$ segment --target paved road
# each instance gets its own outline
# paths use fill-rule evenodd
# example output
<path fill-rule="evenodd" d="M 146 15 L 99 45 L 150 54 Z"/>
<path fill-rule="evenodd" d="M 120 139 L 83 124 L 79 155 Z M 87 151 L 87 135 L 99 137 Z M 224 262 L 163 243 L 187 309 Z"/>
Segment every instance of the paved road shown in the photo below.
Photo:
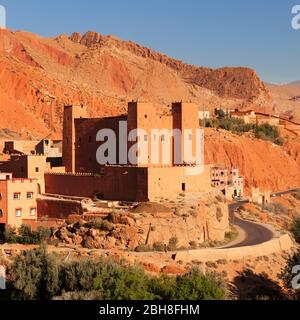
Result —
<path fill-rule="evenodd" d="M 241 219 L 237 217 L 235 217 L 234 225 L 236 226 L 243 231 L 244 235 L 244 237 L 237 243 L 225 247 L 226 249 L 233 248 L 237 248 L 247 246 L 251 246 L 260 244 L 269 241 L 274 237 L 274 233 L 271 230 L 264 226 L 259 224 L 244 220 Z"/>
<path fill-rule="evenodd" d="M 271 196 L 272 198 L 279 197 L 283 195 L 294 193 L 298 193 L 300 192 L 300 188 L 294 188 L 296 189 L 292 189 L 280 192 L 272 193 Z"/>
<path fill-rule="evenodd" d="M 273 232 L 269 229 L 263 225 L 241 219 L 236 215 L 235 211 L 240 207 L 249 202 L 249 200 L 242 200 L 244 201 L 237 202 L 229 205 L 229 211 L 231 222 L 239 229 L 239 233 L 243 233 L 243 236 L 232 243 L 232 245 L 225 246 L 226 249 L 233 248 L 237 248 L 245 246 L 251 246 L 260 244 L 271 240 L 274 236 Z"/>

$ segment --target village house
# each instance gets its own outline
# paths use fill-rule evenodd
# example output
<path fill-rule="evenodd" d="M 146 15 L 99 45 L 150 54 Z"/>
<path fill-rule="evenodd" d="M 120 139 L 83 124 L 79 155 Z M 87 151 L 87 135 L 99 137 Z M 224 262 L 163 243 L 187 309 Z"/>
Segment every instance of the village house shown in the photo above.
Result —
<path fill-rule="evenodd" d="M 37 221 L 37 205 L 36 200 L 38 192 L 38 184 L 36 179 L 21 179 L 13 178 L 11 173 L 0 173 L 0 230 L 4 231 L 5 226 L 9 225 L 17 228 L 26 223 L 26 221 Z"/>
<path fill-rule="evenodd" d="M 31 179 L 37 179 L 38 186 L 38 190 L 39 194 L 43 193 L 45 192 L 44 185 L 45 184 L 44 180 L 44 176 L 45 172 L 49 172 L 51 168 L 50 164 L 47 161 L 47 157 L 40 155 L 12 155 L 9 160 L 0 162 L 0 172 L 7 172 L 12 173 L 14 178 Z"/>
<path fill-rule="evenodd" d="M 246 111 L 242 111 L 236 110 L 232 112 L 231 111 L 230 116 L 231 118 L 240 119 L 244 121 L 246 125 L 247 124 L 261 125 L 267 123 L 272 126 L 279 126 L 280 122 L 280 120 L 279 115 L 272 115 L 256 112 L 252 110 Z"/>
<path fill-rule="evenodd" d="M 239 175 L 239 169 L 235 168 L 228 168 L 223 165 L 213 165 L 211 169 L 211 182 L 213 187 L 221 190 L 225 195 L 228 200 L 231 200 L 235 198 L 239 198 L 243 197 L 244 193 L 244 178 Z"/>

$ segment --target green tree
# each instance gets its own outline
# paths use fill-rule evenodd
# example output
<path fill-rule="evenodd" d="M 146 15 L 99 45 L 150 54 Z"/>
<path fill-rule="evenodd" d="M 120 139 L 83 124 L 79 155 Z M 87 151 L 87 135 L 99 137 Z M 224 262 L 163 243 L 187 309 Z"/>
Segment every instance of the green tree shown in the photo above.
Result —
<path fill-rule="evenodd" d="M 50 254 L 48 254 L 45 247 L 41 247 L 40 249 L 26 251 L 20 255 L 14 258 L 14 261 L 10 269 L 10 273 L 13 280 L 12 283 L 12 294 L 13 298 L 21 300 L 49 299 L 58 293 L 59 287 L 59 268 L 56 257 Z"/>

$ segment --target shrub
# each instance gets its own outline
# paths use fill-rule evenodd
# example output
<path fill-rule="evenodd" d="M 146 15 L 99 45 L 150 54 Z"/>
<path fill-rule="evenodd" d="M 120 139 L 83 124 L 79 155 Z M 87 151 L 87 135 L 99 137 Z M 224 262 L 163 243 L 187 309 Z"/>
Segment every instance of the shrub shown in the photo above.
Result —
<path fill-rule="evenodd" d="M 158 251 L 161 252 L 165 251 L 166 247 L 166 245 L 164 243 L 160 242 L 155 242 L 153 245 L 153 247 L 154 251 Z"/>
<path fill-rule="evenodd" d="M 197 243 L 195 241 L 191 241 L 189 244 L 191 249 L 196 249 L 197 247 Z"/>
<path fill-rule="evenodd" d="M 283 143 L 283 141 L 281 137 L 280 138 L 280 133 L 277 127 L 275 126 L 271 126 L 270 124 L 266 123 L 255 127 L 254 133 L 256 138 L 264 140 L 271 141 L 278 145 L 282 145 Z"/>
<path fill-rule="evenodd" d="M 45 248 L 27 251 L 16 257 L 9 271 L 11 281 L 9 285 L 11 292 L 11 296 L 16 299 L 21 299 L 30 300 L 37 299 L 41 300 L 46 299 L 76 299 L 80 300 L 89 299 L 114 300 L 174 300 L 213 300 L 226 298 L 226 288 L 222 279 L 218 276 L 211 274 L 205 275 L 197 269 L 192 270 L 183 276 L 171 277 L 165 275 L 157 277 L 151 277 L 145 274 L 144 270 L 134 267 L 124 267 L 111 260 L 107 261 L 102 258 L 98 261 L 88 260 L 82 260 L 66 262 L 61 262 L 52 254 L 48 254 Z"/>
<path fill-rule="evenodd" d="M 214 274 L 205 275 L 197 269 L 192 269 L 189 273 L 176 278 L 175 300 L 220 300 L 226 298 L 226 288 L 225 284 L 221 278 Z"/>
<path fill-rule="evenodd" d="M 110 232 L 114 230 L 114 224 L 106 220 L 104 220 L 102 225 L 102 229 L 103 231 L 107 231 Z"/>
<path fill-rule="evenodd" d="M 97 219 L 95 218 L 93 219 L 88 222 L 84 224 L 84 227 L 91 229 L 95 229 L 102 230 L 103 224 L 103 220 L 100 218 Z"/>
<path fill-rule="evenodd" d="M 207 120 L 205 123 L 205 127 L 214 127 L 233 132 L 233 133 L 240 134 L 248 132 L 253 132 L 256 138 L 259 139 L 270 141 L 278 145 L 282 145 L 284 140 L 280 137 L 280 133 L 278 128 L 267 123 L 261 124 L 262 125 L 246 124 L 242 119 L 232 118 L 227 118 L 223 117 L 223 118 L 211 120 Z"/>
<path fill-rule="evenodd" d="M 272 203 L 270 203 L 264 206 L 264 209 L 270 212 L 277 214 L 287 214 L 288 209 L 287 208 L 287 207 L 280 203 L 274 202 Z"/>
<path fill-rule="evenodd" d="M 5 241 L 8 243 L 17 243 L 18 236 L 16 234 L 16 228 L 9 226 L 8 225 L 5 229 L 4 238 L 5 236 Z"/>
<path fill-rule="evenodd" d="M 116 217 L 116 213 L 113 211 L 109 213 L 107 217 L 107 221 L 108 221 L 112 223 L 115 221 Z"/>
<path fill-rule="evenodd" d="M 110 222 L 107 220 L 103 220 L 99 218 L 97 219 L 93 219 L 85 224 L 84 226 L 87 228 L 92 229 L 96 229 L 102 231 L 106 231 L 110 232 L 114 230 L 114 224 Z"/>
<path fill-rule="evenodd" d="M 44 241 L 46 241 L 50 239 L 52 233 L 51 230 L 43 227 L 39 227 L 36 231 L 32 231 L 31 227 L 27 225 L 23 225 L 18 229 L 18 233 L 15 228 L 7 227 L 6 226 L 5 234 L 5 238 L 6 242 L 10 243 L 27 244 L 39 244 Z"/>
<path fill-rule="evenodd" d="M 177 248 L 178 243 L 178 239 L 177 237 L 173 237 L 171 238 L 170 238 L 167 248 L 170 251 L 175 251 Z"/>
<path fill-rule="evenodd" d="M 10 275 L 13 279 L 12 284 L 12 298 L 22 300 L 45 299 L 50 299 L 59 291 L 59 267 L 56 258 L 52 255 L 47 253 L 45 248 L 41 248 L 37 250 L 32 250 L 23 252 L 22 255 L 15 257 L 12 265 L 9 270 Z"/>

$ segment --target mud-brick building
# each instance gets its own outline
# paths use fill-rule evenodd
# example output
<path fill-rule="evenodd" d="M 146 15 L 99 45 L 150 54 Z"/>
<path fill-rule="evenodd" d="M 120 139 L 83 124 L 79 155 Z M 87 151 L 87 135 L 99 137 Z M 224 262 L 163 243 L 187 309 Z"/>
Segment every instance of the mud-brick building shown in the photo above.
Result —
<path fill-rule="evenodd" d="M 199 128 L 198 105 L 191 103 L 177 102 L 162 110 L 150 103 L 138 102 L 129 102 L 128 107 L 128 114 L 115 117 L 99 118 L 88 118 L 86 107 L 82 106 L 66 106 L 64 111 L 63 130 L 63 163 L 66 169 L 66 174 L 45 174 L 45 187 L 46 193 L 89 197 L 97 195 L 106 200 L 146 201 L 161 197 L 173 197 L 182 192 L 193 192 L 206 191 L 211 188 L 210 167 L 206 166 L 201 167 L 195 161 L 198 139 Z M 102 129 L 108 129 L 115 133 L 116 139 L 116 164 L 99 164 L 96 158 L 97 151 L 104 142 L 97 141 L 97 134 Z M 134 129 L 143 130 L 143 136 L 128 138 Z M 133 160 L 128 156 L 133 145 L 138 146 Z M 175 130 L 179 131 L 183 134 L 178 138 L 168 135 Z M 187 155 L 185 151 L 186 144 L 190 145 L 191 154 Z M 146 144 L 147 152 L 140 152 L 142 144 Z M 156 145 L 155 154 L 153 154 L 152 143 Z M 125 129 L 120 133 L 121 128 Z"/>
<path fill-rule="evenodd" d="M 13 178 L 11 173 L 0 173 L 0 233 L 7 224 L 14 227 L 19 227 L 27 221 L 37 221 L 37 207 L 36 200 L 38 192 L 38 183 L 36 179 L 21 179 Z"/>
<path fill-rule="evenodd" d="M 244 179 L 239 173 L 239 168 L 228 168 L 224 165 L 213 165 L 211 168 L 211 179 L 212 187 L 220 189 L 225 195 L 228 200 L 238 197 L 242 197 L 244 194 Z"/>

